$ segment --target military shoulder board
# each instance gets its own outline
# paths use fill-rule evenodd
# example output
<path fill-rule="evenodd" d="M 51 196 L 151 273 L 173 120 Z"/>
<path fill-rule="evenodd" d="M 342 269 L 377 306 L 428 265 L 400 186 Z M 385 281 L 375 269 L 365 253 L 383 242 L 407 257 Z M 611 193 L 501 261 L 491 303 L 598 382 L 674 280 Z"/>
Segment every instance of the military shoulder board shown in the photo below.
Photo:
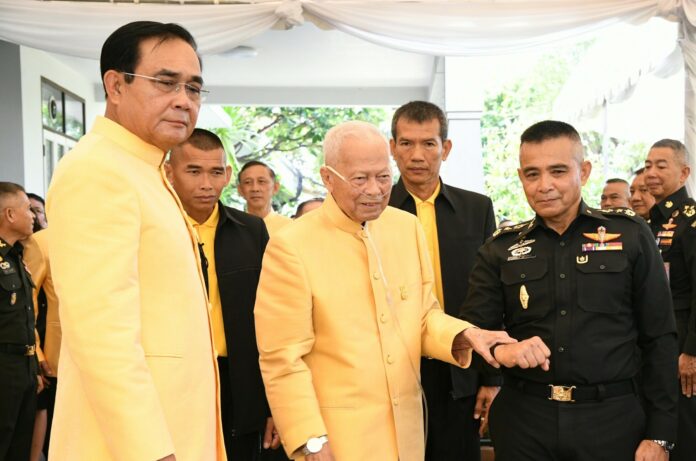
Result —
<path fill-rule="evenodd" d="M 497 229 L 492 235 L 493 238 L 500 236 L 498 235 L 508 234 L 520 231 L 528 226 L 531 220 L 529 220 L 518 224 Z"/>
<path fill-rule="evenodd" d="M 615 208 L 611 209 L 604 209 L 600 210 L 602 214 L 606 215 L 615 216 L 620 216 L 639 222 L 643 219 L 636 215 L 636 214 L 633 210 L 626 208 Z"/>

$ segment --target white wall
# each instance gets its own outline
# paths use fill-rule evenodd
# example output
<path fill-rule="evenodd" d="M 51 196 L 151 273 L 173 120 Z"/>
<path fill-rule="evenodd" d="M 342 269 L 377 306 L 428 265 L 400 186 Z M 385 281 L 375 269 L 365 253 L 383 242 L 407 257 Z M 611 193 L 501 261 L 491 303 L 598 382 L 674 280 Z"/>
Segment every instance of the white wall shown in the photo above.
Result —
<path fill-rule="evenodd" d="M 21 45 L 20 50 L 21 78 L 24 163 L 24 183 L 26 190 L 45 196 L 44 179 L 43 144 L 41 102 L 41 76 L 48 79 L 85 100 L 86 123 L 89 129 L 96 114 L 96 109 L 93 84 L 86 78 L 45 52 Z"/>

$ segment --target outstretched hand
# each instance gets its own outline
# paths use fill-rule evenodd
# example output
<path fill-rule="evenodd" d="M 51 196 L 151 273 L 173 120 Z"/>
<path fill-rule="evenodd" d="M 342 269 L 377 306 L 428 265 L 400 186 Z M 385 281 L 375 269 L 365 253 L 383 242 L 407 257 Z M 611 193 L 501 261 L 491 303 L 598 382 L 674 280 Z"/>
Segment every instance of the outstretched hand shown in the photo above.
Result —
<path fill-rule="evenodd" d="M 468 349 L 471 348 L 484 358 L 490 365 L 496 368 L 500 366 L 490 353 L 491 347 L 497 344 L 510 344 L 518 341 L 510 337 L 505 331 L 491 331 L 473 327 L 470 327 L 457 335 L 453 342 L 452 349 L 452 353 L 455 358 L 462 365 L 465 361 L 465 354 Z"/>

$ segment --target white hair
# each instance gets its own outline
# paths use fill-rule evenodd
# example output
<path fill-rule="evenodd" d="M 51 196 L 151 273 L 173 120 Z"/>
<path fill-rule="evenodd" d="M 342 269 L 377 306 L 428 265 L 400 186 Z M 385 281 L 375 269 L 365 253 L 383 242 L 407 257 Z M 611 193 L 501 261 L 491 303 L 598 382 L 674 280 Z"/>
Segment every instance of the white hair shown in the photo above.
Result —
<path fill-rule="evenodd" d="M 341 148 L 346 138 L 362 138 L 377 137 L 385 143 L 386 152 L 388 152 L 389 146 L 386 139 L 376 126 L 370 123 L 362 121 L 348 121 L 335 126 L 328 131 L 324 139 L 323 146 L 324 160 L 324 164 L 334 167 L 341 161 Z"/>

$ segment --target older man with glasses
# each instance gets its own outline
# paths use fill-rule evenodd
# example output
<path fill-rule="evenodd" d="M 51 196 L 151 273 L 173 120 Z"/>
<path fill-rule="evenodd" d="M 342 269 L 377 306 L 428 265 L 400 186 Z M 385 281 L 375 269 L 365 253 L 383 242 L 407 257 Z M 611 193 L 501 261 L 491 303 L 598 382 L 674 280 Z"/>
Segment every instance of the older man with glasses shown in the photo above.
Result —
<path fill-rule="evenodd" d="M 49 458 L 53 460 L 225 460 L 217 394 L 217 368 L 210 328 L 209 305 L 195 236 L 180 203 L 162 168 L 166 152 L 186 140 L 194 129 L 204 94 L 201 66 L 193 37 L 179 25 L 144 21 L 127 24 L 111 34 L 102 47 L 101 72 L 107 101 L 105 114 L 59 164 L 49 191 L 47 209 L 50 218 L 49 259 L 60 304 L 63 333 L 60 370 L 61 385 L 58 389 Z"/>

